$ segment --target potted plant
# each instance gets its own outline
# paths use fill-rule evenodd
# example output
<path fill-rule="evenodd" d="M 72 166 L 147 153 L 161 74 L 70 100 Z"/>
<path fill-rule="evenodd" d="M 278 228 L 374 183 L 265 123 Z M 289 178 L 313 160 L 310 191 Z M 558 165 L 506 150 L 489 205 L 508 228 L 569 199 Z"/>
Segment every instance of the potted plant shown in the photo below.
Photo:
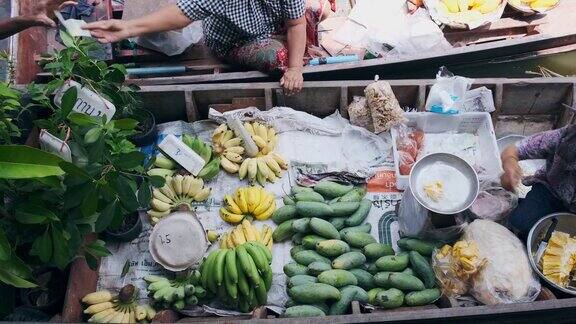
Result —
<path fill-rule="evenodd" d="M 60 311 L 65 295 L 65 289 L 67 280 L 66 275 L 64 272 L 56 267 L 50 266 L 46 266 L 36 269 L 33 273 L 33 277 L 36 278 L 38 286 L 33 288 L 29 288 L 20 290 L 20 298 L 24 306 L 38 310 L 48 314 L 54 314 Z"/>

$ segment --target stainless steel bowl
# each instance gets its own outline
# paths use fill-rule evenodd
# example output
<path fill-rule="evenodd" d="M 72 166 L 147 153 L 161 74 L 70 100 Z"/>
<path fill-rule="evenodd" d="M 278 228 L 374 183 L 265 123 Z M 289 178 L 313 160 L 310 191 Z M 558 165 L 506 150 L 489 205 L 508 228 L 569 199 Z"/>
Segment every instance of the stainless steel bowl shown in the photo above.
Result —
<path fill-rule="evenodd" d="M 559 290 L 569 294 L 576 295 L 576 290 L 574 290 L 559 286 L 545 277 L 535 259 L 538 248 L 548 229 L 552 223 L 552 219 L 556 218 L 558 221 L 555 230 L 567 233 L 572 236 L 576 236 L 576 215 L 568 213 L 556 213 L 547 216 L 541 219 L 533 226 L 528 235 L 527 244 L 527 252 L 529 256 L 530 263 L 534 271 L 544 280 Z"/>
<path fill-rule="evenodd" d="M 476 199 L 479 192 L 479 182 L 477 174 L 473 168 L 466 161 L 455 155 L 444 153 L 434 153 L 425 156 L 414 164 L 410 174 L 409 184 L 412 189 L 411 191 L 418 202 L 427 209 L 435 213 L 447 215 L 457 214 L 469 208 Z M 417 183 L 420 173 L 425 167 L 437 162 L 442 162 L 458 170 L 468 179 L 471 186 L 470 194 L 468 196 L 462 204 L 453 210 L 445 211 L 440 211 L 430 206 L 417 190 L 422 184 Z"/>

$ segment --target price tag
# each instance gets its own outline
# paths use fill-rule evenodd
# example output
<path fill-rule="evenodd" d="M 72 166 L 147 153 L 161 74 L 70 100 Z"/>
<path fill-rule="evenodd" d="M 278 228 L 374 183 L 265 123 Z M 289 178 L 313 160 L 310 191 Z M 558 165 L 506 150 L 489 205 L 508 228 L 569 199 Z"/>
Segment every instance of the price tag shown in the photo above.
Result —
<path fill-rule="evenodd" d="M 69 145 L 55 136 L 51 134 L 46 130 L 42 129 L 39 136 L 39 141 L 41 149 L 48 152 L 56 155 L 60 157 L 64 160 L 68 162 L 72 162 L 71 151 Z"/>
<path fill-rule="evenodd" d="M 77 99 L 73 107 L 73 111 L 96 117 L 102 116 L 106 116 L 107 120 L 110 121 L 116 112 L 115 106 L 109 101 L 91 90 L 72 80 L 67 80 L 64 86 L 57 90 L 54 100 L 56 104 L 60 107 L 62 103 L 62 98 L 66 91 L 72 87 L 77 87 Z"/>
<path fill-rule="evenodd" d="M 189 172 L 195 176 L 201 171 L 205 164 L 205 162 L 202 157 L 201 157 L 185 144 L 175 136 L 173 134 L 169 134 L 162 141 L 158 146 L 165 155 L 167 155 Z"/>

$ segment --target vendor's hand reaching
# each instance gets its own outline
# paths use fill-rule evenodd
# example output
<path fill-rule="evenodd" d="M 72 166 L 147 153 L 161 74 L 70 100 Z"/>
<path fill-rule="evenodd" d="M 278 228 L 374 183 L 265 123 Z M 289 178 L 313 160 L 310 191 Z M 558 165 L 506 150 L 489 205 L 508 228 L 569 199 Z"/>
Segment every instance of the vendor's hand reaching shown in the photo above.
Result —
<path fill-rule="evenodd" d="M 504 173 L 501 177 L 501 183 L 504 188 L 512 192 L 515 192 L 515 189 L 522 179 L 523 174 L 521 169 L 517 160 L 513 158 L 508 158 L 503 161 L 503 165 Z"/>
<path fill-rule="evenodd" d="M 126 21 L 112 19 L 112 20 L 99 21 L 88 24 L 82 27 L 82 28 L 90 31 L 93 37 L 97 39 L 100 43 L 111 43 L 119 41 L 131 37 L 129 30 L 128 25 Z"/>
<path fill-rule="evenodd" d="M 53 20 L 54 16 L 53 12 L 62 8 L 69 5 L 76 5 L 78 2 L 71 0 L 40 0 L 37 4 L 33 6 L 32 11 L 32 16 L 31 18 L 34 24 L 34 25 L 48 27 L 56 27 L 55 21 Z"/>
<path fill-rule="evenodd" d="M 302 67 L 293 67 L 287 69 L 284 74 L 280 81 L 280 83 L 287 95 L 292 95 L 298 93 L 302 89 L 303 83 Z"/>

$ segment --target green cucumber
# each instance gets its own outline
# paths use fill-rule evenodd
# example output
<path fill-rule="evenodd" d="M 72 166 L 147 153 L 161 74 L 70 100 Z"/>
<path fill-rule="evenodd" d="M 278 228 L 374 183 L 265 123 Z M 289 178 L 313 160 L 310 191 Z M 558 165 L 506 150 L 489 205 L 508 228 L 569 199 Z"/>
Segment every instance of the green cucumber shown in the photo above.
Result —
<path fill-rule="evenodd" d="M 332 199 L 334 198 L 343 196 L 355 188 L 351 185 L 344 185 L 330 181 L 324 180 L 319 182 L 314 186 L 313 190 L 320 194 L 328 199 Z"/>
<path fill-rule="evenodd" d="M 372 201 L 368 199 L 362 199 L 360 203 L 359 202 L 359 206 L 352 215 L 350 215 L 346 221 L 346 226 L 350 227 L 353 226 L 357 226 L 361 224 L 367 217 L 371 209 L 372 205 Z"/>
<path fill-rule="evenodd" d="M 296 206 L 294 205 L 286 205 L 279 208 L 274 212 L 272 216 L 272 220 L 277 224 L 281 224 L 296 217 L 297 215 Z"/>
<path fill-rule="evenodd" d="M 358 252 L 348 252 L 341 255 L 332 261 L 332 267 L 335 269 L 342 269 L 346 270 L 356 268 L 362 265 L 366 262 L 366 257 L 362 253 Z"/>
<path fill-rule="evenodd" d="M 334 211 L 331 206 L 325 203 L 321 202 L 316 202 L 300 201 L 296 203 L 296 213 L 301 217 L 313 217 L 328 218 L 333 216 Z"/>

